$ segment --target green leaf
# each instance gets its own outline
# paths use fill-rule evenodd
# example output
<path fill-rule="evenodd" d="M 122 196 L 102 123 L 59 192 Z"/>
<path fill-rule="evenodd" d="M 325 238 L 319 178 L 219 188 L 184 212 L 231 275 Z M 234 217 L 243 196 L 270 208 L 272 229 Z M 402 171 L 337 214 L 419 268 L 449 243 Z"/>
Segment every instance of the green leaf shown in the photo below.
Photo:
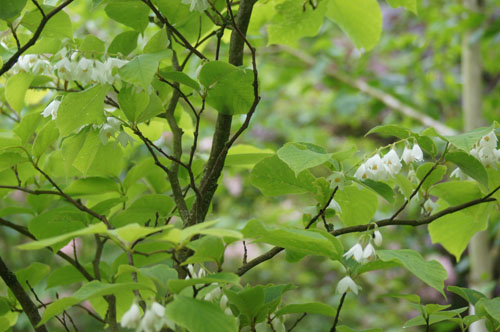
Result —
<path fill-rule="evenodd" d="M 143 52 L 144 53 L 152 53 L 159 52 L 165 50 L 168 46 L 170 42 L 167 35 L 166 29 L 161 29 L 153 35 L 144 47 Z"/>
<path fill-rule="evenodd" d="M 22 144 L 26 144 L 31 139 L 35 132 L 38 127 L 42 124 L 43 120 L 41 113 L 37 112 L 33 112 L 27 114 L 22 117 L 21 121 L 12 131 L 22 140 Z"/>
<path fill-rule="evenodd" d="M 254 166 L 250 178 L 251 184 L 261 190 L 264 195 L 269 196 L 276 196 L 290 194 L 298 194 L 308 192 L 313 192 L 317 191 L 313 183 L 315 179 L 310 172 L 306 170 L 295 176 L 294 172 L 282 161 L 277 156 L 273 156 L 262 160 Z"/>
<path fill-rule="evenodd" d="M 335 198 L 342 210 L 339 214 L 339 216 L 346 226 L 351 226 L 369 223 L 371 219 L 374 216 L 378 206 L 378 199 L 376 194 L 370 189 L 363 187 L 358 188 L 358 185 L 354 184 L 344 188 L 344 190 L 337 191 Z M 354 196 L 357 199 L 353 199 Z"/>
<path fill-rule="evenodd" d="M 446 166 L 438 165 L 427 177 L 423 183 L 421 187 L 422 190 L 426 191 L 434 184 L 438 182 L 442 179 L 445 174 L 447 170 Z M 434 165 L 434 163 L 429 162 L 421 165 L 417 168 L 416 172 L 417 178 L 421 181 Z"/>
<path fill-rule="evenodd" d="M 36 250 L 51 246 L 58 243 L 62 242 L 67 241 L 76 237 L 93 234 L 105 233 L 107 229 L 103 223 L 98 223 L 76 231 L 45 239 L 38 241 L 31 242 L 20 245 L 16 247 L 22 250 Z"/>
<path fill-rule="evenodd" d="M 337 329 L 338 332 L 357 332 L 357 331 L 350 328 L 344 325 L 339 325 Z M 382 332 L 382 330 L 380 329 L 371 329 L 367 330 L 359 331 L 360 332 Z"/>
<path fill-rule="evenodd" d="M 68 14 L 62 10 L 50 18 L 46 24 L 41 34 L 42 36 L 60 38 L 66 38 L 73 39 L 73 33 L 71 20 Z M 42 15 L 38 9 L 33 10 L 25 13 L 20 23 L 33 33 L 36 31 L 39 26 L 42 19 Z M 42 5 L 42 7 L 47 14 L 56 7 Z"/>
<path fill-rule="evenodd" d="M 105 10 L 106 14 L 112 19 L 116 21 L 132 28 L 140 32 L 144 31 L 149 23 L 149 19 L 148 17 L 150 10 L 148 6 L 141 1 L 137 0 L 112 0 L 106 5 Z"/>
<path fill-rule="evenodd" d="M 167 80 L 177 82 L 192 88 L 197 91 L 199 91 L 200 87 L 197 81 L 194 80 L 186 74 L 182 72 L 178 71 L 173 71 L 169 72 L 162 72 L 162 77 Z"/>
<path fill-rule="evenodd" d="M 259 285 L 255 287 L 249 287 L 237 292 L 230 290 L 225 290 L 224 292 L 228 298 L 229 302 L 237 307 L 241 314 L 245 315 L 249 321 L 253 321 L 254 319 L 259 313 L 265 303 L 265 295 L 264 286 Z"/>
<path fill-rule="evenodd" d="M 467 307 L 446 311 L 441 311 L 434 313 L 429 316 L 429 325 L 448 320 L 467 310 Z M 426 325 L 425 319 L 420 315 L 409 320 L 404 324 L 403 328 L 407 328 L 409 327 Z"/>
<path fill-rule="evenodd" d="M 308 230 L 290 227 L 281 227 L 277 229 L 271 229 L 267 227 L 262 223 L 256 220 L 250 220 L 242 231 L 246 238 L 252 238 L 259 242 L 267 243 L 290 250 L 311 255 L 324 256 L 337 260 L 341 259 L 343 252 L 343 248 L 340 242 L 337 238 L 326 232 L 321 230 Z"/>
<path fill-rule="evenodd" d="M 378 134 L 382 136 L 393 136 L 397 137 L 401 139 L 405 139 L 407 138 L 412 134 L 411 131 L 402 126 L 391 124 L 387 125 L 383 125 L 377 126 L 373 128 L 365 134 L 365 137 L 371 134 Z"/>
<path fill-rule="evenodd" d="M 445 136 L 443 137 L 456 147 L 467 152 L 469 152 L 473 147 L 481 138 L 489 133 L 495 129 L 493 125 L 489 127 L 484 127 L 478 128 L 469 132 L 457 135 L 451 136 Z"/>
<path fill-rule="evenodd" d="M 104 122 L 104 99 L 106 94 L 106 90 L 102 85 L 97 85 L 81 92 L 71 93 L 67 94 L 62 101 L 58 109 L 58 114 L 56 120 L 57 127 L 59 128 L 61 136 L 66 136 L 74 130 L 86 124 L 99 124 Z"/>
<path fill-rule="evenodd" d="M 484 294 L 476 290 L 472 289 L 455 286 L 449 286 L 448 285 L 447 290 L 454 293 L 458 295 L 473 305 L 475 305 L 477 301 L 486 297 Z"/>
<path fill-rule="evenodd" d="M 238 285 L 240 280 L 238 276 L 232 273 L 221 272 L 221 273 L 210 274 L 205 277 L 201 278 L 177 279 L 168 281 L 168 287 L 172 292 L 176 293 L 180 293 L 184 288 L 199 284 L 208 284 L 215 283 L 223 285 L 227 284 Z"/>
<path fill-rule="evenodd" d="M 79 48 L 81 52 L 82 52 L 90 56 L 92 55 L 97 56 L 101 56 L 105 51 L 105 43 L 94 35 L 88 34 L 83 40 Z"/>
<path fill-rule="evenodd" d="M 310 168 L 318 166 L 326 162 L 331 158 L 331 154 L 326 153 L 323 151 L 318 150 L 318 148 L 314 146 L 309 144 L 293 143 L 287 143 L 277 151 L 277 156 L 291 168 L 294 172 L 296 176 L 303 171 Z"/>
<path fill-rule="evenodd" d="M 149 85 L 150 85 L 154 75 L 157 71 L 159 62 L 164 58 L 168 57 L 170 50 L 166 50 L 161 52 L 155 53 L 142 54 L 135 57 L 129 62 L 118 70 L 120 77 L 125 81 L 134 84 L 148 90 Z"/>
<path fill-rule="evenodd" d="M 120 227 L 128 224 L 135 223 L 142 225 L 144 225 L 148 220 L 154 223 L 156 219 L 156 214 L 160 217 L 164 217 L 169 215 L 174 207 L 174 203 L 173 199 L 166 195 L 154 194 L 150 194 L 148 195 L 144 195 L 140 197 L 135 201 L 124 211 L 112 218 L 111 223 L 116 227 Z"/>
<path fill-rule="evenodd" d="M 32 151 L 34 156 L 38 158 L 55 142 L 56 142 L 59 137 L 59 131 L 56 127 L 55 121 L 48 121 L 42 128 L 38 133 L 33 143 L 33 147 Z"/>
<path fill-rule="evenodd" d="M 23 8 L 25 7 L 27 0 L 0 0 L 0 8 L 3 8 L 0 12 L 0 19 L 6 20 L 4 19 L 12 18 L 20 14 Z"/>
<path fill-rule="evenodd" d="M 370 179 L 367 179 L 363 181 L 355 181 L 364 185 L 372 189 L 373 190 L 390 203 L 394 203 L 394 190 L 388 185 L 382 182 L 376 181 L 374 181 Z"/>
<path fill-rule="evenodd" d="M 11 167 L 24 162 L 28 161 L 28 159 L 23 155 L 19 153 L 13 152 L 3 152 L 5 153 L 0 153 L 0 171 L 2 171 L 6 169 L 10 169 Z"/>
<path fill-rule="evenodd" d="M 277 316 L 294 313 L 299 313 L 318 314 L 333 317 L 335 317 L 336 313 L 336 309 L 328 305 L 323 303 L 314 302 L 312 303 L 296 304 L 292 304 L 285 306 L 276 312 Z"/>
<path fill-rule="evenodd" d="M 134 31 L 126 31 L 117 35 L 113 40 L 109 46 L 107 52 L 110 54 L 116 55 L 120 53 L 124 56 L 128 56 L 131 52 L 135 50 L 137 46 L 137 40 L 140 32 Z"/>
<path fill-rule="evenodd" d="M 24 269 L 20 270 L 15 273 L 18 280 L 20 284 L 25 290 L 29 290 L 30 286 L 34 287 L 46 277 L 50 271 L 50 266 L 42 263 L 34 262 Z"/>
<path fill-rule="evenodd" d="M 136 87 L 132 85 L 127 85 L 121 89 L 118 95 L 118 101 L 122 110 L 126 116 L 129 121 L 135 122 L 138 117 L 140 113 L 142 113 L 147 106 L 149 102 L 149 95 L 146 90 Z"/>
<path fill-rule="evenodd" d="M 330 0 L 328 4 L 327 17 L 337 24 L 349 37 L 354 43 L 358 49 L 368 51 L 372 49 L 377 43 L 380 37 L 382 29 L 382 14 L 377 0 L 360 0 L 356 1 L 342 0 Z"/>
<path fill-rule="evenodd" d="M 418 144 L 423 150 L 427 151 L 430 155 L 434 156 L 436 155 L 438 151 L 436 145 L 432 139 L 430 137 L 426 136 L 421 136 L 417 134 L 413 134 L 413 135 L 416 139 Z"/>
<path fill-rule="evenodd" d="M 71 183 L 64 191 L 69 195 L 75 196 L 88 195 L 96 195 L 111 192 L 119 192 L 119 185 L 113 180 L 108 178 L 100 177 L 90 177 L 86 178 L 79 179 Z"/>
<path fill-rule="evenodd" d="M 225 165 L 232 166 L 253 166 L 257 163 L 263 159 L 271 156 L 275 154 L 274 150 L 268 149 L 261 149 L 251 145 L 242 144 L 238 144 L 231 147 L 228 153 L 226 158 Z"/>
<path fill-rule="evenodd" d="M 206 236 L 189 243 L 188 247 L 195 252 L 194 254 L 187 259 L 184 263 L 187 264 L 199 263 L 208 261 L 212 261 L 217 263 L 222 264 L 224 257 L 225 246 L 221 238 L 213 236 Z"/>
<path fill-rule="evenodd" d="M 46 289 L 48 289 L 60 286 L 64 286 L 79 282 L 86 281 L 85 277 L 72 265 L 68 265 L 56 269 L 48 276 L 47 282 Z"/>
<path fill-rule="evenodd" d="M 221 310 L 219 305 L 212 303 L 182 296 L 176 296 L 173 302 L 169 303 L 166 309 L 166 315 L 178 325 L 192 332 L 237 332 L 238 330 L 237 323 L 234 317 L 227 315 Z"/>
<path fill-rule="evenodd" d="M 139 114 L 137 118 L 137 122 L 144 122 L 148 121 L 156 116 L 161 114 L 165 112 L 161 99 L 154 93 L 152 93 L 149 97 L 149 102 L 144 110 Z"/>
<path fill-rule="evenodd" d="M 167 225 L 159 227 L 147 227 L 141 226 L 136 223 L 132 223 L 119 228 L 113 229 L 108 231 L 108 235 L 109 234 L 117 238 L 126 243 L 131 244 L 137 240 L 146 236 L 153 233 L 161 231 L 168 228 L 172 228 L 172 225 Z"/>
<path fill-rule="evenodd" d="M 456 151 L 447 153 L 446 160 L 452 162 L 456 165 L 466 174 L 472 178 L 476 180 L 481 184 L 487 188 L 488 186 L 488 175 L 484 167 L 481 162 L 469 154 L 465 152 L 461 151 Z"/>
<path fill-rule="evenodd" d="M 221 61 L 212 61 L 205 64 L 202 68 L 199 74 L 200 83 L 207 89 L 208 94 L 207 103 L 221 113 L 230 115 L 239 114 L 246 114 L 249 110 L 254 100 L 253 85 L 253 74 L 251 70 L 243 69 Z"/>
<path fill-rule="evenodd" d="M 398 263 L 428 285 L 439 291 L 444 297 L 444 282 L 447 278 L 447 272 L 440 263 L 434 260 L 430 261 L 425 261 L 419 253 L 413 250 L 407 249 L 403 249 L 401 250 L 377 250 L 378 257 L 383 261 L 394 261 Z"/>
<path fill-rule="evenodd" d="M 500 322 L 500 297 L 495 297 L 497 298 L 489 299 L 483 298 L 478 301 L 476 307 L 483 307 L 490 316 L 494 318 L 497 322 Z"/>
<path fill-rule="evenodd" d="M 283 44 L 293 46 L 297 46 L 297 42 L 300 38 L 305 37 L 315 36 L 322 25 L 327 3 L 324 1 L 319 2 L 318 7 L 314 10 L 308 6 L 304 12 L 303 7 L 303 1 L 287 0 L 274 6 L 276 12 L 268 28 L 268 45 L 275 44 Z"/>
<path fill-rule="evenodd" d="M 30 74 L 25 72 L 20 72 L 8 78 L 5 88 L 5 98 L 12 108 L 17 111 L 21 111 L 24 106 L 25 102 L 25 98 L 26 92 L 30 85 L 34 77 Z"/>
<path fill-rule="evenodd" d="M 128 291 L 144 289 L 149 289 L 149 287 L 143 284 L 134 282 L 110 284 L 97 281 L 92 281 L 85 284 L 70 297 L 63 298 L 59 299 L 47 306 L 43 314 L 41 322 L 38 324 L 43 324 L 53 317 L 61 313 L 68 308 L 89 299 L 110 294 L 119 294 Z"/>
<path fill-rule="evenodd" d="M 405 9 L 417 14 L 417 0 L 387 0 L 387 1 L 391 7 L 392 6 L 393 8 L 404 7 Z"/>

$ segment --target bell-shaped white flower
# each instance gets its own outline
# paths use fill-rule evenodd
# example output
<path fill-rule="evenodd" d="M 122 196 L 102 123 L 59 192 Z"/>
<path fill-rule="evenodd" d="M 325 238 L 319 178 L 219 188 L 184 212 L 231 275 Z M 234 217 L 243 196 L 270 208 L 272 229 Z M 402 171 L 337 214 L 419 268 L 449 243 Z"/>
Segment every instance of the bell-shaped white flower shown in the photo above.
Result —
<path fill-rule="evenodd" d="M 432 213 L 439 207 L 437 203 L 433 202 L 431 199 L 427 199 L 424 203 L 423 208 L 424 212 L 428 214 L 430 214 Z"/>
<path fill-rule="evenodd" d="M 53 66 L 57 69 L 58 77 L 64 80 L 69 81 L 73 80 L 74 78 L 78 76 L 78 74 L 75 69 L 75 65 L 74 64 L 70 62 L 68 58 L 64 57 Z"/>
<path fill-rule="evenodd" d="M 141 314 L 139 306 L 135 303 L 134 302 L 127 312 L 125 312 L 121 319 L 120 325 L 124 328 L 137 328 L 139 325 L 141 317 Z"/>
<path fill-rule="evenodd" d="M 94 61 L 90 60 L 86 58 L 82 57 L 79 61 L 76 67 L 78 77 L 78 81 L 83 82 L 81 83 L 85 84 L 89 83 L 92 79 L 92 75 L 94 68 Z"/>
<path fill-rule="evenodd" d="M 479 142 L 479 147 L 481 148 L 496 149 L 497 145 L 498 139 L 495 133 L 495 131 L 491 131 L 490 133 L 482 137 Z"/>
<path fill-rule="evenodd" d="M 337 293 L 342 294 L 347 293 L 345 292 L 351 291 L 355 294 L 357 295 L 360 288 L 349 276 L 346 276 L 338 282 L 336 290 Z"/>
<path fill-rule="evenodd" d="M 381 246 L 383 241 L 383 238 L 381 232 L 379 230 L 375 230 L 373 234 L 373 242 L 374 242 L 376 246 Z"/>
<path fill-rule="evenodd" d="M 368 243 L 364 249 L 363 251 L 362 258 L 362 262 L 364 263 L 369 261 L 375 258 L 376 256 L 376 254 L 375 249 L 371 243 Z"/>
<path fill-rule="evenodd" d="M 488 147 L 482 147 L 478 152 L 479 159 L 483 165 L 487 168 L 492 168 L 496 169 L 496 164 L 497 158 L 495 154 L 495 149 L 492 149 Z"/>
<path fill-rule="evenodd" d="M 225 310 L 227 307 L 228 299 L 226 295 L 225 294 L 221 296 L 220 301 L 219 303 L 222 310 Z"/>
<path fill-rule="evenodd" d="M 495 149 L 497 150 L 494 150 L 495 159 L 497 164 L 500 164 L 500 149 Z"/>
<path fill-rule="evenodd" d="M 92 72 L 91 76 L 91 80 L 99 83 L 104 85 L 105 84 L 113 84 L 113 83 L 115 79 L 112 73 L 112 67 L 110 62 L 106 62 L 104 63 L 100 61 L 95 61 L 94 64 L 95 64 L 95 68 Z"/>
<path fill-rule="evenodd" d="M 209 4 L 208 4 L 207 0 L 182 0 L 181 2 L 184 4 L 190 5 L 190 11 L 194 11 L 195 10 L 200 12 L 204 12 L 205 10 L 209 8 Z"/>
<path fill-rule="evenodd" d="M 399 173 L 402 167 L 399 157 L 397 153 L 394 149 L 391 149 L 383 158 L 383 162 L 391 175 L 395 175 Z"/>
<path fill-rule="evenodd" d="M 367 170 L 365 164 L 362 164 L 357 170 L 354 176 L 358 179 L 360 180 L 364 180 L 368 179 L 368 175 Z"/>
<path fill-rule="evenodd" d="M 362 246 L 358 243 L 356 243 L 353 247 L 348 250 L 343 256 L 347 258 L 348 260 L 351 256 L 352 257 L 358 262 L 362 262 L 363 254 L 363 250 Z"/>
<path fill-rule="evenodd" d="M 343 172 L 333 172 L 333 174 L 328 178 L 330 181 L 330 187 L 333 188 L 337 187 L 341 190 L 343 190 L 345 177 Z"/>
<path fill-rule="evenodd" d="M 336 200 L 332 198 L 330 204 L 329 202 L 328 208 L 330 208 L 334 210 L 334 211 L 338 213 L 342 213 L 342 210 L 340 206 Z"/>
<path fill-rule="evenodd" d="M 140 323 L 139 327 L 137 332 L 159 332 L 164 326 L 167 323 L 165 319 L 165 307 L 158 303 L 154 301 L 151 306 L 146 312 Z"/>
<path fill-rule="evenodd" d="M 468 178 L 468 177 L 461 169 L 457 167 L 450 175 L 450 177 L 454 177 L 459 179 L 460 180 L 467 180 Z"/>
<path fill-rule="evenodd" d="M 51 116 L 53 121 L 54 120 L 57 118 L 57 112 L 60 105 L 61 101 L 54 99 L 44 110 L 41 114 L 45 117 Z"/>
<path fill-rule="evenodd" d="M 405 147 L 401 159 L 407 164 L 409 164 L 415 161 L 422 161 L 423 159 L 423 153 L 421 149 L 418 144 L 414 144 L 412 148 Z"/>
<path fill-rule="evenodd" d="M 369 178 L 375 181 L 386 179 L 388 174 L 388 171 L 384 163 L 378 154 L 377 154 L 367 160 L 365 164 L 367 170 L 368 178 Z"/>

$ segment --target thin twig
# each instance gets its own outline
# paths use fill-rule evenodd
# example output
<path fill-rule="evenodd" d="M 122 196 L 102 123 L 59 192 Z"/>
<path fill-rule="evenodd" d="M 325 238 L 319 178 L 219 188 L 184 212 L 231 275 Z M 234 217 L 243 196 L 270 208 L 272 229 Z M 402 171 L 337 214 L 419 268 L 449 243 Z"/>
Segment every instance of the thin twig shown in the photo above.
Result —
<path fill-rule="evenodd" d="M 340 313 L 341 310 L 345 299 L 347 294 L 347 292 L 344 292 L 342 296 L 338 307 L 337 310 L 333 325 L 330 331 L 331 332 L 336 332 L 336 327 L 339 319 Z"/>
<path fill-rule="evenodd" d="M 287 332 L 291 332 L 300 322 L 302 320 L 307 316 L 307 313 L 303 313 L 294 323 L 288 330 Z"/>

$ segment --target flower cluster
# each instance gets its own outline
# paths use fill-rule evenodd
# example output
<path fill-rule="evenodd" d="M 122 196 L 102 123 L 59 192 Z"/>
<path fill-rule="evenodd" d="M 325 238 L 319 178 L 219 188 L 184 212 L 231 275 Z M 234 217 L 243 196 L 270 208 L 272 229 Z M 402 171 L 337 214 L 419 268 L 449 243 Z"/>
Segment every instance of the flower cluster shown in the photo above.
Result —
<path fill-rule="evenodd" d="M 227 296 L 223 293 L 221 288 L 220 287 L 216 287 L 216 288 L 212 290 L 204 296 L 204 301 L 214 302 L 219 304 L 221 309 L 228 315 L 232 315 L 232 311 L 231 310 L 228 306 L 228 300 Z"/>
<path fill-rule="evenodd" d="M 401 161 L 404 161 L 407 165 L 415 161 L 423 161 L 423 153 L 418 144 L 414 144 L 411 150 L 407 145 L 405 148 L 401 157 L 401 159 L 395 150 L 391 149 L 387 154 L 382 157 L 377 153 L 360 166 L 354 176 L 360 180 L 370 179 L 375 181 L 384 180 L 394 176 L 400 172 L 402 167 Z"/>
<path fill-rule="evenodd" d="M 358 242 L 343 255 L 348 259 L 352 257 L 357 262 L 362 264 L 368 262 L 376 257 L 376 252 L 374 247 L 371 242 L 373 242 L 377 246 L 381 246 L 383 240 L 382 235 L 379 230 L 375 230 L 367 245 L 363 249 L 363 246 Z"/>
<path fill-rule="evenodd" d="M 482 137 L 480 140 L 470 152 L 470 154 L 480 161 L 486 168 L 492 168 L 497 169 L 497 164 L 500 164 L 500 149 L 497 149 L 497 145 L 498 139 L 494 130 L 488 134 Z"/>
<path fill-rule="evenodd" d="M 91 83 L 112 84 L 119 78 L 115 71 L 127 63 L 128 61 L 110 57 L 102 61 L 95 59 L 88 59 L 84 57 L 79 57 L 78 53 L 74 53 L 68 58 L 66 49 L 62 49 L 49 60 L 42 55 L 27 54 L 20 57 L 14 68 L 14 73 L 23 71 L 38 75 L 51 75 L 55 73 L 58 78 L 67 81 L 77 81 L 84 85 Z"/>
<path fill-rule="evenodd" d="M 154 301 L 151 306 L 147 309 L 144 315 L 141 320 L 141 312 L 139 307 L 137 303 L 133 303 L 129 310 L 125 312 L 121 319 L 121 327 L 127 328 L 136 329 L 136 332 L 158 332 L 166 325 L 171 328 L 175 328 L 174 324 L 165 316 L 165 307 L 160 304 Z"/>

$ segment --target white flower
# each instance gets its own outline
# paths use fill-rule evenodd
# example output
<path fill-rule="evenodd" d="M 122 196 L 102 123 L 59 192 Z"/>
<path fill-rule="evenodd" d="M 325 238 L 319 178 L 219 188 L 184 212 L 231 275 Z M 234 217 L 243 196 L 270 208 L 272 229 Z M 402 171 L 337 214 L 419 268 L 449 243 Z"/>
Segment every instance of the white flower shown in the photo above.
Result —
<path fill-rule="evenodd" d="M 135 303 L 133 303 L 129 310 L 125 312 L 121 319 L 121 326 L 125 328 L 137 328 L 139 324 L 141 315 L 139 306 Z"/>
<path fill-rule="evenodd" d="M 381 179 L 386 179 L 388 172 L 387 168 L 378 154 L 377 154 L 367 160 L 365 164 L 366 165 L 367 173 L 369 178 L 375 181 L 377 181 Z"/>
<path fill-rule="evenodd" d="M 349 276 L 345 277 L 339 281 L 336 289 L 337 293 L 342 294 L 347 293 L 345 292 L 351 291 L 355 294 L 357 295 L 360 288 Z"/>
<path fill-rule="evenodd" d="M 421 149 L 418 144 L 414 144 L 411 150 L 407 147 L 406 146 L 404 150 L 401 158 L 406 164 L 410 164 L 414 161 L 422 161 L 423 159 L 423 153 Z"/>
<path fill-rule="evenodd" d="M 381 246 L 383 239 L 382 235 L 380 231 L 376 230 L 373 234 L 373 240 L 376 246 Z"/>
<path fill-rule="evenodd" d="M 365 164 L 362 164 L 358 169 L 355 174 L 354 176 L 360 180 L 366 180 L 368 177 L 368 175 Z"/>
<path fill-rule="evenodd" d="M 434 211 L 439 207 L 437 203 L 433 202 L 431 199 L 427 199 L 424 204 L 423 208 L 425 213 L 431 214 Z"/>
<path fill-rule="evenodd" d="M 74 79 L 77 75 L 75 68 L 75 65 L 68 60 L 68 58 L 64 57 L 53 66 L 58 70 L 58 74 L 59 78 L 64 79 L 62 80 L 70 81 Z"/>
<path fill-rule="evenodd" d="M 486 168 L 491 167 L 495 169 L 496 169 L 496 162 L 497 158 L 495 154 L 495 150 L 491 148 L 487 147 L 482 147 L 478 152 L 479 159 L 481 162 Z"/>
<path fill-rule="evenodd" d="M 450 177 L 453 177 L 457 178 L 461 180 L 466 180 L 468 177 L 461 169 L 457 167 L 450 175 Z"/>
<path fill-rule="evenodd" d="M 353 256 L 355 261 L 360 262 L 362 261 L 363 254 L 363 250 L 362 246 L 358 243 L 356 243 L 353 247 L 346 252 L 343 256 L 347 258 L 348 259 Z"/>
<path fill-rule="evenodd" d="M 31 54 L 20 56 L 16 65 L 22 70 L 26 72 L 31 72 L 32 67 L 34 66 L 38 59 L 37 55 Z"/>
<path fill-rule="evenodd" d="M 57 118 L 57 112 L 60 105 L 61 101 L 54 99 L 44 110 L 41 114 L 45 117 L 51 116 L 53 121 L 54 120 Z"/>
<path fill-rule="evenodd" d="M 118 133 L 117 141 L 124 147 L 126 147 L 128 144 L 133 145 L 134 141 L 134 139 L 129 135 L 123 131 L 120 131 L 119 135 Z"/>
<path fill-rule="evenodd" d="M 367 262 L 374 258 L 375 258 L 376 254 L 375 249 L 371 243 L 368 243 L 366 247 L 364 248 L 362 256 L 362 262 Z"/>
<path fill-rule="evenodd" d="M 95 61 L 94 64 L 95 64 L 95 68 L 92 72 L 91 76 L 91 80 L 99 83 L 104 85 L 105 84 L 111 84 L 113 83 L 115 79 L 113 76 L 111 63 L 109 62 L 104 63 L 100 61 Z"/>
<path fill-rule="evenodd" d="M 190 5 L 190 11 L 197 10 L 195 11 L 204 12 L 208 7 L 209 9 L 209 5 L 207 1 L 207 0 L 182 0 L 182 3 L 185 4 Z"/>
<path fill-rule="evenodd" d="M 220 306 L 222 310 L 225 310 L 227 307 L 228 299 L 226 295 L 224 293 L 220 299 Z"/>
<path fill-rule="evenodd" d="M 341 190 L 344 188 L 344 176 L 343 172 L 333 172 L 329 179 L 331 183 L 330 187 L 332 188 L 337 187 Z"/>
<path fill-rule="evenodd" d="M 91 60 L 85 58 L 81 58 L 77 65 L 76 71 L 77 69 L 78 80 L 85 84 L 89 83 L 92 79 L 92 73 L 94 69 L 94 62 Z"/>
<path fill-rule="evenodd" d="M 143 332 L 159 332 L 166 323 L 165 316 L 165 308 L 160 304 L 154 301 L 151 306 L 146 312 L 140 323 L 139 327 L 137 332 L 145 331 Z"/>
<path fill-rule="evenodd" d="M 495 131 L 491 131 L 490 133 L 482 137 L 479 142 L 479 147 L 481 148 L 496 149 L 497 144 L 498 140 L 497 135 L 496 137 Z"/>
<path fill-rule="evenodd" d="M 328 204 L 328 208 L 330 208 L 334 210 L 334 211 L 338 213 L 342 213 L 342 210 L 339 204 L 335 201 L 336 200 L 332 198 L 332 199 L 329 205 Z"/>
<path fill-rule="evenodd" d="M 391 175 L 394 175 L 400 172 L 402 165 L 400 161 L 399 157 L 397 153 L 394 149 L 391 149 L 383 158 L 383 163 L 385 164 Z"/>
<path fill-rule="evenodd" d="M 494 150 L 495 160 L 496 158 L 496 163 L 500 164 L 500 149 L 496 149 L 498 150 Z"/>

